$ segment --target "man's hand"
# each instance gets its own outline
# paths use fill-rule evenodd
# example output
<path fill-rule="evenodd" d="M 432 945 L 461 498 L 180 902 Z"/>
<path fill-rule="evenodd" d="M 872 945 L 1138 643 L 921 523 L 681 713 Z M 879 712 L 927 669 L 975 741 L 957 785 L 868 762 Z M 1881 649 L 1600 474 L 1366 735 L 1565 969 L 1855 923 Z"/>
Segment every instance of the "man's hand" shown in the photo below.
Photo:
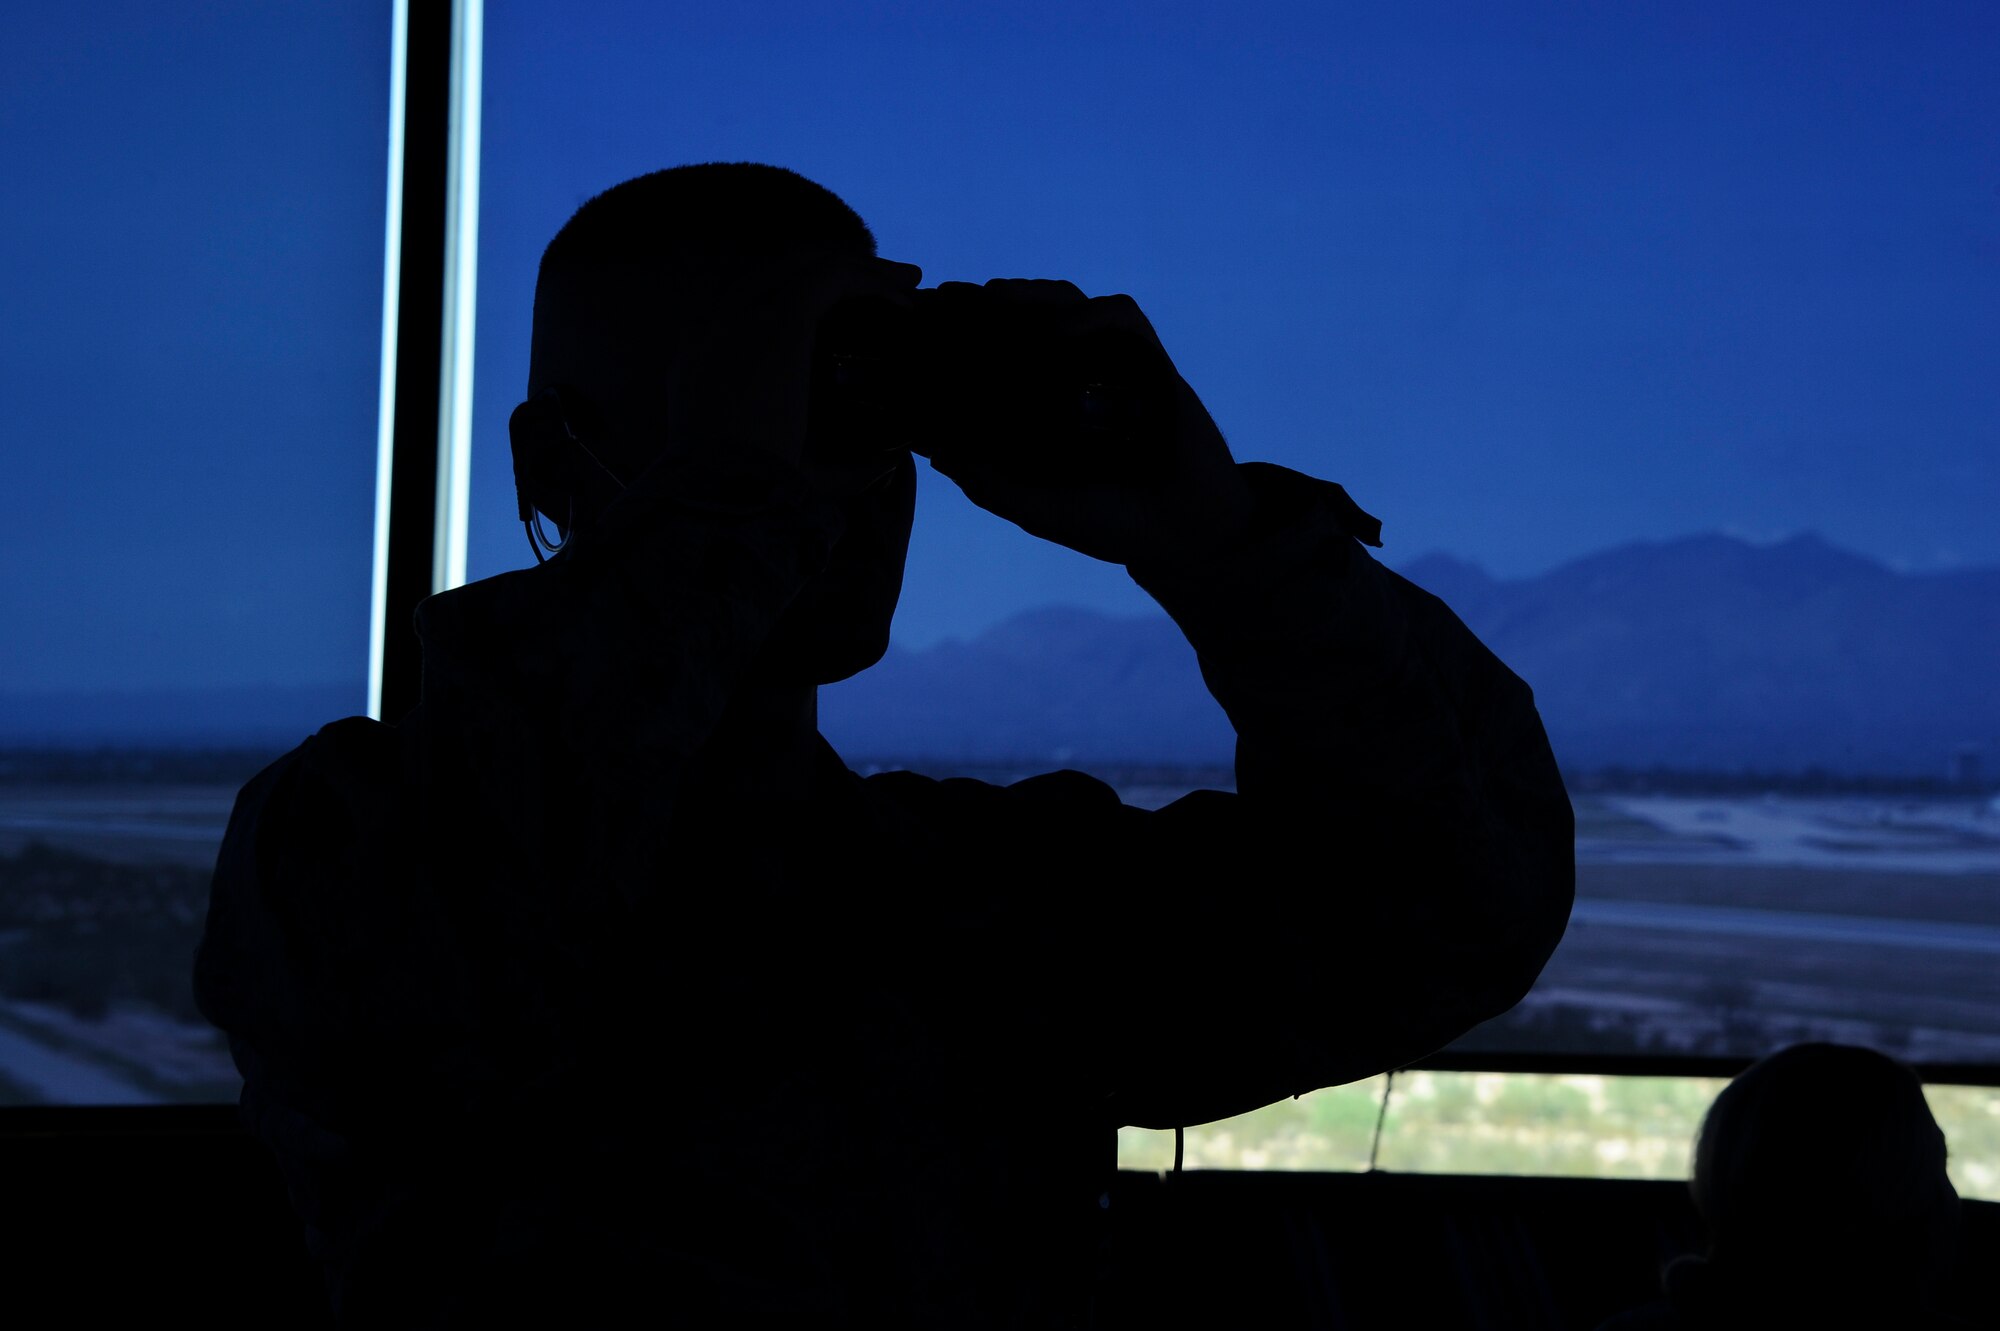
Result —
<path fill-rule="evenodd" d="M 1180 377 L 1146 317 L 1128 295 L 1089 298 L 1067 281 L 996 279 L 984 284 L 989 299 L 1047 307 L 1055 318 L 1056 335 L 1070 338 L 1113 329 L 1135 335 L 1158 352 L 1164 382 L 1174 398 L 1158 416 L 1165 422 L 1162 438 L 1140 440 L 1146 474 L 1101 483 L 1056 485 L 1011 461 L 1004 447 L 971 458 L 941 446 L 931 465 L 958 484 L 972 502 L 1037 536 L 1112 563 L 1196 566 L 1239 541 L 1247 530 L 1254 501 L 1220 433 L 1192 388 Z"/>

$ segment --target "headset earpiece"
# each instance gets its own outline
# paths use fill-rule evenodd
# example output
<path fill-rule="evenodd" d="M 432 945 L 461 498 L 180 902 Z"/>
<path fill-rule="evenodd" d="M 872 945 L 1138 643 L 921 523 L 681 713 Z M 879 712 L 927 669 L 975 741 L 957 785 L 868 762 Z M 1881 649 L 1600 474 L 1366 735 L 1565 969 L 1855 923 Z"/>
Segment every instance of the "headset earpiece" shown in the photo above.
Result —
<path fill-rule="evenodd" d="M 561 391 L 552 384 L 517 406 L 510 416 L 509 429 L 514 464 L 518 515 L 525 525 L 538 562 L 544 558 L 543 546 L 553 555 L 565 546 L 575 531 L 579 503 L 586 515 L 594 514 L 626 488 L 623 480 L 575 433 Z M 561 542 L 548 542 L 538 529 L 539 517 L 559 510 L 567 514 L 560 527 Z"/>
<path fill-rule="evenodd" d="M 508 419 L 519 520 L 523 521 L 535 558 L 539 564 L 566 547 L 574 529 L 575 503 L 574 452 L 581 446 L 571 430 L 560 392 L 552 385 L 517 406 Z M 543 514 L 561 511 L 567 516 L 559 524 L 559 539 L 551 542 L 540 526 Z"/>

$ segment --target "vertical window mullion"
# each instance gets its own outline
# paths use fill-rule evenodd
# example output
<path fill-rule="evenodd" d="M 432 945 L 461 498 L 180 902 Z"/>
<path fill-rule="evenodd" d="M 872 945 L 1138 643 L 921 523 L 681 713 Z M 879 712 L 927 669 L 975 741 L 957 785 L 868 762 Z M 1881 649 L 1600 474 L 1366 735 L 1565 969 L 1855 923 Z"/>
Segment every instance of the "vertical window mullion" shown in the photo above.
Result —
<path fill-rule="evenodd" d="M 464 582 L 468 506 L 472 337 L 477 237 L 481 0 L 397 0 L 394 13 L 389 202 L 385 248 L 384 332 L 368 714 L 393 723 L 415 705 L 420 692 L 421 658 L 411 619 L 423 598 Z"/>

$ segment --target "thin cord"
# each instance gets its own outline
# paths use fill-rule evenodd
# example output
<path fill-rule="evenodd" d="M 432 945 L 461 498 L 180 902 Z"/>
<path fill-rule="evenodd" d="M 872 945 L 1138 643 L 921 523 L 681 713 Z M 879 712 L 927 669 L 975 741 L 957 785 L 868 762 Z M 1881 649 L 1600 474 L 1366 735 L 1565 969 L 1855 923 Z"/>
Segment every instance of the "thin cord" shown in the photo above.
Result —
<path fill-rule="evenodd" d="M 1184 1127 L 1176 1126 L 1175 1131 L 1175 1148 L 1173 1166 L 1173 1174 L 1178 1175 L 1182 1172 L 1184 1139 Z"/>
<path fill-rule="evenodd" d="M 1374 1131 L 1368 1165 L 1368 1171 L 1373 1173 L 1376 1169 L 1387 1111 L 1393 1090 L 1395 1071 L 1391 1070 L 1387 1075 L 1383 1094 Z"/>
<path fill-rule="evenodd" d="M 628 488 L 627 483 L 600 458 L 572 429 L 563 395 L 558 387 L 551 385 L 537 395 L 536 402 L 546 402 L 553 412 L 566 442 L 575 446 L 622 492 Z M 575 494 L 567 495 L 568 521 L 559 528 L 562 540 L 550 543 L 540 526 L 542 515 L 538 510 L 529 510 L 524 495 L 522 501 L 528 538 L 537 563 L 543 563 L 566 547 L 575 531 Z M 517 472 L 517 488 L 521 482 Z"/>
<path fill-rule="evenodd" d="M 546 562 L 544 551 L 546 547 L 548 557 L 553 557 L 567 545 L 574 528 L 574 496 L 568 498 L 569 512 L 569 524 L 559 529 L 563 539 L 559 542 L 550 542 L 541 527 L 543 515 L 539 510 L 533 511 L 526 523 L 528 537 L 538 564 Z"/>

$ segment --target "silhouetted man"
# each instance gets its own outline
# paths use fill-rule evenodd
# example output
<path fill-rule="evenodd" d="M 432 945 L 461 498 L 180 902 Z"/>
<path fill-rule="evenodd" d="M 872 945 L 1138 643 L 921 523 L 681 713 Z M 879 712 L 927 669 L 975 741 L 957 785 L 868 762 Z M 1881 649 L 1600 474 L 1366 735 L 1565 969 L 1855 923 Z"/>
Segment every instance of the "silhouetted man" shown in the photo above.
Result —
<path fill-rule="evenodd" d="M 423 603 L 423 702 L 394 727 L 356 718 L 331 724 L 245 787 L 222 853 L 196 979 L 204 1011 L 232 1036 L 249 1121 L 277 1153 L 346 1321 L 451 1324 L 522 1314 L 737 1325 L 782 1318 L 866 1328 L 1082 1325 L 1120 1126 L 1200 1123 L 1411 1062 L 1517 1002 L 1562 935 L 1574 886 L 1571 812 L 1529 693 L 1445 608 L 1368 557 L 1378 526 L 1336 486 L 1268 465 L 1238 463 L 1128 297 L 1087 298 L 1064 282 L 1000 282 L 936 293 L 1067 347 L 1109 334 L 1143 348 L 1156 393 L 1129 420 L 1152 422 L 1128 474 L 1051 471 L 1034 383 L 965 404 L 917 445 L 979 505 L 1039 536 L 1126 567 L 1184 629 L 1238 734 L 1238 794 L 1199 791 L 1152 813 L 1067 770 L 1004 787 L 897 772 L 858 778 L 816 733 L 815 688 L 867 668 L 885 651 L 912 518 L 916 465 L 902 440 L 833 449 L 819 436 L 817 334 L 838 309 L 915 310 L 918 269 L 879 259 L 864 223 L 830 192 L 777 167 L 688 167 L 630 180 L 586 204 L 548 246 L 538 280 L 528 397 L 511 422 L 522 497 L 559 525 L 558 555 Z"/>
<path fill-rule="evenodd" d="M 1665 1299 L 1604 1322 L 1599 1331 L 1751 1331 L 1795 1327 L 1891 1331 L 1940 1331 L 1971 1326 L 1939 1308 L 1958 1255 L 1961 1203 L 1947 1173 L 1947 1146 L 1913 1070 L 1883 1054 L 1858 1046 L 1813 1042 L 1789 1046 L 1759 1061 L 1729 1083 L 1706 1113 L 1696 1144 L 1690 1190 L 1709 1235 L 1705 1254 L 1677 1259 L 1664 1270 Z"/>

